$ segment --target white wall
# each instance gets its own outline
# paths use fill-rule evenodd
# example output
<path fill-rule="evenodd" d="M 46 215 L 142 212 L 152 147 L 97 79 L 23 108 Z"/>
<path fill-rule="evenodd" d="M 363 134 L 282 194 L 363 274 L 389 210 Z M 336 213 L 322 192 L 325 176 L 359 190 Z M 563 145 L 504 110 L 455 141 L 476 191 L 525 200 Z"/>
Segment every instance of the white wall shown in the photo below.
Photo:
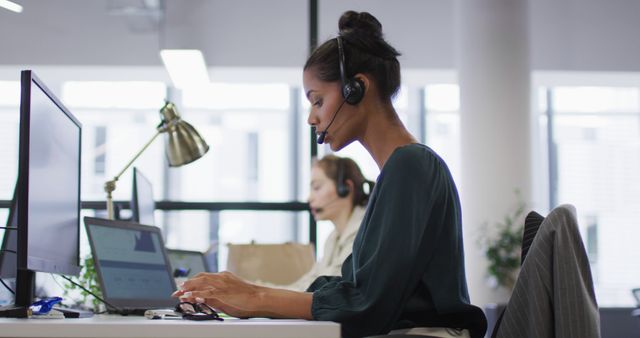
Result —
<path fill-rule="evenodd" d="M 111 2 L 104 0 L 18 0 L 25 7 L 22 15 L 0 9 L 0 65 L 44 64 L 109 65 L 159 65 L 158 49 L 162 39 L 166 47 L 190 47 L 203 49 L 209 66 L 301 67 L 305 60 L 308 42 L 308 6 L 305 0 L 167 0 L 167 23 L 162 35 L 158 31 L 132 32 L 128 27 L 126 18 L 107 14 L 107 7 Z M 640 71 L 640 47 L 636 36 L 640 29 L 640 2 L 633 0 L 531 0 L 530 8 L 532 68 L 537 70 Z M 382 0 L 319 0 L 319 41 L 336 35 L 339 15 L 347 9 L 366 10 L 380 18 L 389 41 L 402 52 L 402 66 L 408 68 L 454 69 L 454 44 L 453 1 L 431 0 L 386 1 Z M 119 2 L 139 3 L 134 0 L 124 0 Z"/>
<path fill-rule="evenodd" d="M 637 41 L 637 34 L 640 30 L 640 2 L 636 0 L 530 0 L 532 68 L 538 70 L 603 71 L 640 71 L 640 45 Z"/>
<path fill-rule="evenodd" d="M 224 0 L 218 1 L 196 0 L 183 1 L 167 0 L 166 25 L 157 29 L 148 23 L 149 19 L 144 17 L 132 18 L 110 15 L 107 10 L 108 1 L 87 0 L 20 0 L 25 10 L 21 15 L 0 9 L 0 64 L 95 65 L 161 65 L 158 52 L 160 47 L 182 47 L 203 49 L 209 66 L 258 66 L 269 67 L 302 65 L 307 52 L 307 2 L 292 0 L 263 1 L 255 0 Z M 133 32 L 127 23 L 138 19 L 147 30 Z"/>

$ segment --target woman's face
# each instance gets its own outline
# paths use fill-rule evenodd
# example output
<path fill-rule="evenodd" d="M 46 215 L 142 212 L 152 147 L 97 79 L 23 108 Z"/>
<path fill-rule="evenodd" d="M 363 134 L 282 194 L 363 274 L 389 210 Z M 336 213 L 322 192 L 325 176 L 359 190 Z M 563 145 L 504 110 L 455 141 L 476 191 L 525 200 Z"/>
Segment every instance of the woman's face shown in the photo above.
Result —
<path fill-rule="evenodd" d="M 336 183 L 327 176 L 322 168 L 317 165 L 314 165 L 311 170 L 311 178 L 309 198 L 309 203 L 312 214 L 316 220 L 332 220 L 336 218 L 340 211 L 350 208 L 350 198 L 340 198 L 337 193 Z"/>
<path fill-rule="evenodd" d="M 339 107 L 343 102 L 340 82 L 326 82 L 321 80 L 315 75 L 315 71 L 311 68 L 304 71 L 303 78 L 304 88 L 307 98 L 311 104 L 311 107 L 308 118 L 308 124 L 316 128 L 316 132 L 319 136 L 321 132 L 326 130 Z M 355 110 L 353 106 L 345 103 L 340 110 L 328 130 L 324 143 L 329 144 L 333 151 L 339 150 L 346 146 L 355 140 L 355 131 L 354 127 L 355 119 Z"/>

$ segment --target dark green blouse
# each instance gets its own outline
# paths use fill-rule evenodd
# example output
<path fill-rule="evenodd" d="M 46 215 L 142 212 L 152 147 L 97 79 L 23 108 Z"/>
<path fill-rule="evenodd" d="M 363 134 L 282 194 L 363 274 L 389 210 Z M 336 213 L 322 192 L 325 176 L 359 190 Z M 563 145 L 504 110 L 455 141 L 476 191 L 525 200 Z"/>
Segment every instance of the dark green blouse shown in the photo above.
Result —
<path fill-rule="evenodd" d="M 396 149 L 384 165 L 371 196 L 363 221 L 354 242 L 352 255 L 343 262 L 342 277 L 318 277 L 307 290 L 313 292 L 312 313 L 313 319 L 340 322 L 344 337 L 359 337 L 377 334 L 384 334 L 394 329 L 417 327 L 444 327 L 473 329 L 472 335 L 481 330 L 484 336 L 484 316 L 478 308 L 470 305 L 465 276 L 460 203 L 456 186 L 444 161 L 428 147 L 420 144 L 411 144 Z"/>

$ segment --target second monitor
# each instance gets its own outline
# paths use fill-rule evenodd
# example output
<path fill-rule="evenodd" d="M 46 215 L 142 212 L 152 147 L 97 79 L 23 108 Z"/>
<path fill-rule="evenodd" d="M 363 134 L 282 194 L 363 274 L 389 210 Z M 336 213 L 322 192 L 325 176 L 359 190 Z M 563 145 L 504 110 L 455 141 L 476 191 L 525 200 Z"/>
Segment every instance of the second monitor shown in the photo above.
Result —
<path fill-rule="evenodd" d="M 155 203 L 152 185 L 148 178 L 144 176 L 138 168 L 134 167 L 133 170 L 133 187 L 131 203 L 132 217 L 132 221 L 142 224 L 154 226 L 155 222 L 154 211 L 155 213 Z"/>
<path fill-rule="evenodd" d="M 190 278 L 201 272 L 210 272 L 209 265 L 205 256 L 202 252 L 185 250 L 167 249 L 167 251 L 172 268 L 174 277 L 185 277 Z"/>

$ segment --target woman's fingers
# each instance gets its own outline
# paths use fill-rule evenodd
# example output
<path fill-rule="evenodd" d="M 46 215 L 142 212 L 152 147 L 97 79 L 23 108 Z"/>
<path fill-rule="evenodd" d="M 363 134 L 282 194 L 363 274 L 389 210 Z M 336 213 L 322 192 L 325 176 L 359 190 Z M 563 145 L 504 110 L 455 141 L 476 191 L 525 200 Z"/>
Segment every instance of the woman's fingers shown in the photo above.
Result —
<path fill-rule="evenodd" d="M 183 290 L 189 290 L 200 289 L 207 285 L 207 282 L 210 277 L 207 275 L 200 275 L 199 273 L 199 275 L 192 278 L 184 282 L 179 286 Z"/>
<path fill-rule="evenodd" d="M 205 288 L 213 284 L 216 284 L 219 280 L 227 277 L 231 273 L 225 272 L 220 273 L 200 273 L 188 280 L 182 283 L 180 287 L 183 290 L 196 290 Z"/>
<path fill-rule="evenodd" d="M 213 290 L 206 290 L 204 291 L 188 291 L 184 293 L 181 297 L 182 298 L 196 299 L 197 302 L 202 302 L 203 300 L 207 298 L 211 298 L 215 297 Z M 198 301 L 198 298 L 202 300 L 202 301 Z"/>
<path fill-rule="evenodd" d="M 178 297 L 185 293 L 185 292 L 197 290 L 204 290 L 209 289 L 213 287 L 213 283 L 211 281 L 207 282 L 196 281 L 196 282 L 187 283 L 187 282 L 183 283 L 179 285 L 179 289 L 172 294 L 173 297 Z"/>
<path fill-rule="evenodd" d="M 200 272 L 198 273 L 194 276 L 191 278 L 196 278 L 205 276 L 213 274 L 214 273 L 204 272 Z"/>
<path fill-rule="evenodd" d="M 170 296 L 173 297 L 179 297 L 183 295 L 185 291 L 180 289 L 176 291 Z"/>

